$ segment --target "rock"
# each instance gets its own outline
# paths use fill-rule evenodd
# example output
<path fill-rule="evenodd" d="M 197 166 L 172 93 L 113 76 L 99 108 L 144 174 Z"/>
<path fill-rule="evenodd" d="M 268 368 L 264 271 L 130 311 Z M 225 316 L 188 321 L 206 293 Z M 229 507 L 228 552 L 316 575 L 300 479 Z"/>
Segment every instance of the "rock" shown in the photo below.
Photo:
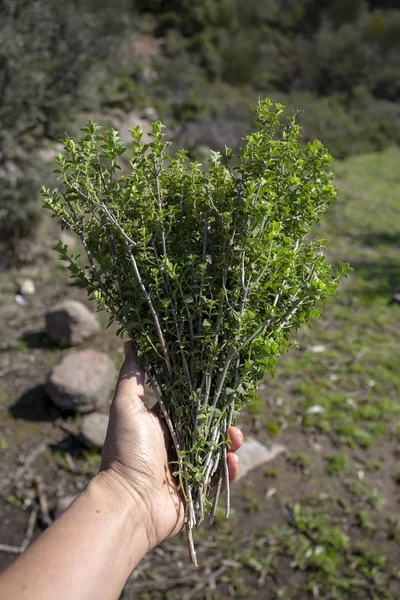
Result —
<path fill-rule="evenodd" d="M 105 439 L 108 425 L 109 417 L 104 414 L 95 412 L 84 416 L 82 420 L 80 431 L 83 440 L 89 447 L 92 446 L 102 447 Z"/>
<path fill-rule="evenodd" d="M 65 300 L 48 311 L 46 315 L 46 331 L 50 340 L 62 346 L 72 346 L 77 345 L 99 332 L 101 328 L 95 316 L 80 302 L 73 300 Z"/>
<path fill-rule="evenodd" d="M 394 293 L 389 303 L 389 304 L 393 304 L 395 303 L 400 304 L 400 292 L 395 292 L 397 293 Z"/>
<path fill-rule="evenodd" d="M 132 111 L 124 114 L 124 118 L 117 124 L 116 128 L 123 143 L 128 145 L 132 143 L 132 137 L 129 131 L 132 127 L 139 126 L 143 129 L 144 132 L 142 138 L 141 137 L 142 142 L 146 144 L 152 141 L 149 135 L 151 128 L 148 120 L 143 118 L 135 111 Z"/>
<path fill-rule="evenodd" d="M 71 234 L 66 231 L 61 231 L 59 235 L 59 240 L 70 249 L 72 249 L 76 247 L 77 240 L 75 236 Z"/>
<path fill-rule="evenodd" d="M 144 144 L 149 143 L 153 140 L 149 135 L 151 128 L 150 121 L 158 120 L 158 115 L 154 108 L 149 107 L 142 110 L 134 110 L 127 112 L 119 108 L 109 108 L 100 115 L 98 117 L 98 121 L 104 121 L 109 122 L 112 127 L 117 131 L 122 142 L 128 146 L 132 143 L 132 137 L 129 131 L 132 127 L 139 126 L 143 129 L 143 135 L 141 139 Z"/>
<path fill-rule="evenodd" d="M 35 294 L 36 290 L 35 284 L 33 280 L 31 279 L 24 279 L 18 281 L 18 288 L 19 292 L 22 296 L 33 295 Z"/>
<path fill-rule="evenodd" d="M 54 518 L 57 519 L 72 503 L 77 497 L 77 495 L 68 495 L 57 499 L 57 501 L 54 510 Z"/>
<path fill-rule="evenodd" d="M 54 260 L 54 250 L 50 248 L 33 242 L 27 239 L 19 239 L 21 240 L 16 240 L 13 252 L 14 260 L 21 265 L 34 265 L 37 267 L 40 263 Z"/>
<path fill-rule="evenodd" d="M 159 118 L 158 114 L 155 108 L 150 106 L 151 107 L 146 107 L 141 113 L 141 117 L 145 119 L 150 122 L 153 122 L 158 120 Z"/>
<path fill-rule="evenodd" d="M 10 160 L 6 160 L 2 165 L 0 169 L 0 179 L 6 180 L 11 186 L 15 186 L 24 176 L 24 172 L 22 168 L 15 162 Z"/>
<path fill-rule="evenodd" d="M 36 154 L 39 160 L 45 164 L 56 162 L 56 155 L 63 152 L 64 148 L 63 144 L 60 142 L 56 142 L 54 145 L 37 149 Z"/>
<path fill-rule="evenodd" d="M 321 344 L 310 347 L 310 350 L 315 353 L 322 353 L 326 351 L 326 346 L 325 346 Z"/>
<path fill-rule="evenodd" d="M 240 463 L 239 478 L 240 479 L 244 477 L 253 469 L 271 461 L 274 459 L 286 450 L 284 445 L 278 444 L 272 444 L 272 446 L 268 448 L 259 442 L 254 438 L 247 436 L 241 448 L 236 453 L 239 458 Z"/>
<path fill-rule="evenodd" d="M 311 405 L 307 410 L 308 413 L 313 414 L 322 414 L 325 410 L 325 408 L 323 406 L 319 405 Z"/>
<path fill-rule="evenodd" d="M 210 155 L 211 149 L 209 146 L 202 144 L 197 147 L 197 151 L 201 154 L 201 156 L 208 159 Z"/>
<path fill-rule="evenodd" d="M 70 354 L 62 359 L 53 369 L 50 375 L 46 386 L 46 390 L 53 403 L 60 408 L 85 413 L 104 408 L 108 405 L 115 382 L 116 376 L 116 370 L 112 361 L 106 354 L 89 349 Z"/>

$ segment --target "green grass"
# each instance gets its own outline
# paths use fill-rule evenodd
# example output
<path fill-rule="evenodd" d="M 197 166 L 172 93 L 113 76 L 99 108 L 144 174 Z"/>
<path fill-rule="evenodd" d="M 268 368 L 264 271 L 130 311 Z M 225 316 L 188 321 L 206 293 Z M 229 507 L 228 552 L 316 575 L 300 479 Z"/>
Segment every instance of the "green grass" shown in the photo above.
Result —
<path fill-rule="evenodd" d="M 256 533 L 246 537 L 243 544 L 236 544 L 236 523 L 232 530 L 226 527 L 226 523 L 222 520 L 214 532 L 212 544 L 203 534 L 196 534 L 200 552 L 205 552 L 208 559 L 220 564 L 231 563 L 220 583 L 227 583 L 230 590 L 228 597 L 253 597 L 245 582 L 254 590 L 265 585 L 269 591 L 275 590 L 276 595 L 267 598 L 287 598 L 337 600 L 352 599 L 395 600 L 397 594 L 392 592 L 398 584 L 400 573 L 395 558 L 386 555 L 379 546 L 374 546 L 371 540 L 377 529 L 374 519 L 374 509 L 349 510 L 345 513 L 340 510 L 340 499 L 333 496 L 310 495 L 301 502 L 286 501 L 282 502 L 282 509 L 287 515 L 287 521 L 285 525 L 262 528 Z M 379 533 L 384 539 L 398 539 L 400 532 L 398 516 L 386 523 Z M 195 598 L 220 598 L 220 595 L 199 595 Z M 282 585 L 285 579 L 296 581 L 295 589 L 292 582 Z"/>
<path fill-rule="evenodd" d="M 298 452 L 291 454 L 288 458 L 289 462 L 294 466 L 298 468 L 304 472 L 309 469 L 312 465 L 313 460 L 311 456 L 306 453 Z"/>
<path fill-rule="evenodd" d="M 332 454 L 324 455 L 324 459 L 326 463 L 326 472 L 330 475 L 337 475 L 345 471 L 348 466 L 349 460 L 348 454 L 343 451 Z"/>
<path fill-rule="evenodd" d="M 400 288 L 400 178 L 397 171 L 400 160 L 400 150 L 392 149 L 383 153 L 357 157 L 335 165 L 339 200 L 330 210 L 326 221 L 317 233 L 328 240 L 327 250 L 333 260 L 349 261 L 353 270 L 348 280 L 343 282 L 335 298 L 324 308 L 322 319 L 314 324 L 313 328 L 299 331 L 297 337 L 298 348 L 282 359 L 274 381 L 268 375 L 264 381 L 275 396 L 282 396 L 286 399 L 280 412 L 288 421 L 301 420 L 302 427 L 311 431 L 317 430 L 330 435 L 335 442 L 353 447 L 368 448 L 381 436 L 390 435 L 400 418 L 400 404 L 397 396 L 400 385 L 400 370 L 398 362 L 398 325 L 400 314 L 400 306 L 390 303 L 393 293 Z M 317 345 L 324 349 L 319 352 L 312 351 Z"/>

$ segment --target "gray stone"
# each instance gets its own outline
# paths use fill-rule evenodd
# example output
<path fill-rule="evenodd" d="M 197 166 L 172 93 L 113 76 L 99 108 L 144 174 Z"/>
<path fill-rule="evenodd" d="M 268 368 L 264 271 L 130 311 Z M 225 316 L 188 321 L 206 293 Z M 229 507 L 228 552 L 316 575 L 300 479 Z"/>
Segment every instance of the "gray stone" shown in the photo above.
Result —
<path fill-rule="evenodd" d="M 70 249 L 72 249 L 76 247 L 77 241 L 76 237 L 70 233 L 66 231 L 61 231 L 59 235 L 59 240 Z"/>
<path fill-rule="evenodd" d="M 50 340 L 62 346 L 72 346 L 77 345 L 99 332 L 101 328 L 95 316 L 80 302 L 73 300 L 65 300 L 48 311 L 46 315 L 46 331 Z"/>
<path fill-rule="evenodd" d="M 143 109 L 143 110 L 141 114 L 142 117 L 147 120 L 151 122 L 157 121 L 159 118 L 158 114 L 155 108 L 150 106 Z"/>
<path fill-rule="evenodd" d="M 57 519 L 72 503 L 77 497 L 77 495 L 68 495 L 57 499 L 57 501 L 54 510 L 54 518 Z"/>
<path fill-rule="evenodd" d="M 285 447 L 280 444 L 272 444 L 271 447 L 266 447 L 251 436 L 247 436 L 242 446 L 236 453 L 239 458 L 239 467 L 240 467 L 238 479 L 245 477 L 253 469 L 271 461 L 285 451 Z"/>
<path fill-rule="evenodd" d="M 98 412 L 94 412 L 84 416 L 82 420 L 80 431 L 83 440 L 89 447 L 92 446 L 102 447 L 104 443 L 108 426 L 109 416 Z"/>
<path fill-rule="evenodd" d="M 9 182 L 13 187 L 24 177 L 24 172 L 16 162 L 9 160 L 5 161 L 0 169 L 0 178 L 5 180 Z"/>
<path fill-rule="evenodd" d="M 209 146 L 204 145 L 200 145 L 197 147 L 197 151 L 203 156 L 201 157 L 207 158 L 209 157 L 211 149 Z"/>
<path fill-rule="evenodd" d="M 64 148 L 63 143 L 57 142 L 50 146 L 37 149 L 36 154 L 39 160 L 45 164 L 56 162 L 56 155 L 63 152 Z"/>
<path fill-rule="evenodd" d="M 109 403 L 116 378 L 116 370 L 114 364 L 106 354 L 89 349 L 70 354 L 62 359 L 52 370 L 47 383 L 46 390 L 53 403 L 60 408 L 85 413 L 104 408 Z"/>
<path fill-rule="evenodd" d="M 33 295 L 35 294 L 36 290 L 35 284 L 33 280 L 31 279 L 23 279 L 18 281 L 18 288 L 19 292 L 22 296 Z"/>
<path fill-rule="evenodd" d="M 395 292 L 397 293 L 394 293 L 390 302 L 390 304 L 391 304 L 395 303 L 400 304 L 400 292 Z"/>
<path fill-rule="evenodd" d="M 310 350 L 315 353 L 322 353 L 326 351 L 326 346 L 321 344 L 317 344 L 317 345 L 310 347 Z"/>
<path fill-rule="evenodd" d="M 120 121 L 117 128 L 121 139 L 123 143 L 128 145 L 132 143 L 132 137 L 129 130 L 133 127 L 140 126 L 143 131 L 143 135 L 141 141 L 146 144 L 153 140 L 149 136 L 151 129 L 150 124 L 148 120 L 143 118 L 135 111 L 130 112 L 125 114 L 124 119 Z"/>

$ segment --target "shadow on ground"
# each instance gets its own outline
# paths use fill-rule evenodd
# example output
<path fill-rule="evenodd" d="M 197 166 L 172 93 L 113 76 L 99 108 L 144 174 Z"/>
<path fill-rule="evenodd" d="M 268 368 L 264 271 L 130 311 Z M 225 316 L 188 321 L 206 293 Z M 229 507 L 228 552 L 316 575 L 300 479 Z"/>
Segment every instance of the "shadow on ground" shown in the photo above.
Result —
<path fill-rule="evenodd" d="M 357 242 L 358 244 L 371 247 L 388 246 L 392 246 L 395 248 L 400 248 L 400 232 L 372 232 L 374 233 L 364 234 L 356 236 Z"/>
<path fill-rule="evenodd" d="M 60 417 L 60 412 L 50 401 L 46 393 L 44 385 L 37 385 L 23 393 L 21 397 L 9 408 L 9 413 L 14 419 L 18 419 L 37 422 L 42 421 L 53 421 Z"/>
<path fill-rule="evenodd" d="M 53 349 L 57 346 L 53 343 L 51 341 L 44 330 L 35 330 L 26 332 L 21 336 L 20 340 L 25 343 L 28 348 L 35 349 Z"/>
<path fill-rule="evenodd" d="M 395 293 L 400 290 L 400 259 L 387 258 L 387 259 L 382 258 L 375 261 L 351 261 L 351 267 L 353 270 L 353 275 L 358 279 L 357 288 L 357 295 L 362 296 L 369 300 L 373 300 L 382 297 L 389 303 Z"/>

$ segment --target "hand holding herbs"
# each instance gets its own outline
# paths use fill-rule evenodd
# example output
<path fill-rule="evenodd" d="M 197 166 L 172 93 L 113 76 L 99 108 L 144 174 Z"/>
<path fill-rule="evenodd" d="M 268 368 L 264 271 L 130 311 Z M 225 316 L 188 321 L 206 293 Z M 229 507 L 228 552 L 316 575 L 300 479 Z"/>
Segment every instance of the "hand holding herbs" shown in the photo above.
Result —
<path fill-rule="evenodd" d="M 99 126 L 89 121 L 80 140 L 64 140 L 66 155 L 58 155 L 59 170 L 65 187 L 63 191 L 44 190 L 45 204 L 61 221 L 64 227 L 76 233 L 85 251 L 85 261 L 68 253 L 67 247 L 60 242 L 57 248 L 62 260 L 70 261 L 70 272 L 81 281 L 100 308 L 108 311 L 111 317 L 132 340 L 172 437 L 174 448 L 173 468 L 186 505 L 186 525 L 191 556 L 195 560 L 191 529 L 201 524 L 208 512 L 213 521 L 224 478 L 226 482 L 226 517 L 230 507 L 226 430 L 234 423 L 238 411 L 252 399 L 266 370 L 273 374 L 277 358 L 290 348 L 289 334 L 319 315 L 321 305 L 336 288 L 344 265 L 335 273 L 322 253 L 322 242 L 308 237 L 312 227 L 320 222 L 335 194 L 328 168 L 332 158 L 318 140 L 302 148 L 300 130 L 295 117 L 284 119 L 282 106 L 265 100 L 256 107 L 257 131 L 247 137 L 237 159 L 227 147 L 223 154 L 211 151 L 208 170 L 189 160 L 187 151 L 180 150 L 170 158 L 160 122 L 152 124 L 152 143 L 143 145 L 141 128 L 132 128 L 132 144 L 128 152 L 113 129 L 101 135 Z M 123 154 L 130 152 L 130 174 L 122 172 Z"/>
<path fill-rule="evenodd" d="M 120 489 L 123 497 L 128 490 L 129 503 L 134 511 L 140 515 L 140 528 L 146 543 L 146 553 L 168 537 L 180 531 L 183 524 L 185 511 L 181 495 L 175 486 L 168 464 L 168 455 L 163 428 L 158 417 L 144 405 L 144 372 L 138 367 L 136 357 L 131 343 L 127 342 L 125 346 L 125 360 L 120 372 L 115 395 L 111 406 L 109 426 L 102 453 L 101 472 L 114 490 Z M 230 480 L 234 480 L 238 473 L 238 462 L 233 453 L 242 445 L 243 437 L 239 429 L 231 427 L 228 432 L 231 439 L 228 454 L 229 474 Z"/>

